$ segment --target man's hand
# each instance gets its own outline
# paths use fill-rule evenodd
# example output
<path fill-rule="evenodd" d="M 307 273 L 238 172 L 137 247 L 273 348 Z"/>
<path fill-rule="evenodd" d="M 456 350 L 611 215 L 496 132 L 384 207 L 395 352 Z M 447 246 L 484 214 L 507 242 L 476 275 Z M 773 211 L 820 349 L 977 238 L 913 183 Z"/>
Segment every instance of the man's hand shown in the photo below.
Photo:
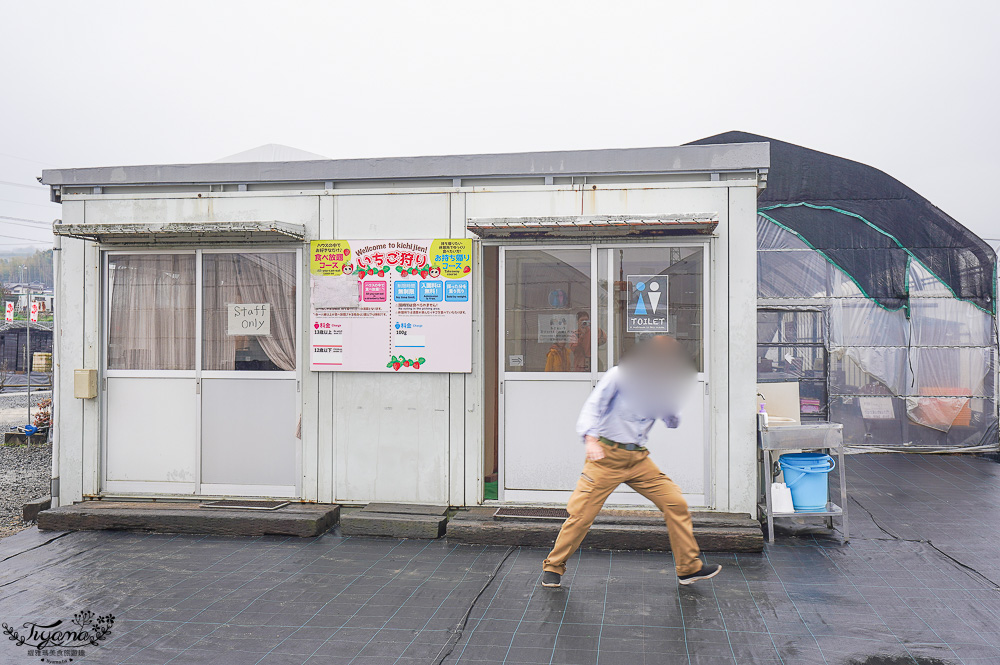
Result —
<path fill-rule="evenodd" d="M 585 436 L 586 459 L 589 461 L 597 461 L 605 457 L 605 452 L 598 438 L 589 435 Z"/>

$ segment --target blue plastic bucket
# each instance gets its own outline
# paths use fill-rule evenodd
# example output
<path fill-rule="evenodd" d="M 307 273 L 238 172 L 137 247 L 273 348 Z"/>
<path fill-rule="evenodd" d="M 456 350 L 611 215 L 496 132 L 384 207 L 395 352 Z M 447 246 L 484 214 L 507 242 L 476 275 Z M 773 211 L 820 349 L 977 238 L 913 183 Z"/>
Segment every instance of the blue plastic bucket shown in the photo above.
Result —
<path fill-rule="evenodd" d="M 830 455 L 819 453 L 789 453 L 779 456 L 779 463 L 783 471 L 785 483 L 791 490 L 793 505 L 796 512 L 825 512 L 829 499 L 828 474 L 835 468 L 836 462 Z"/>

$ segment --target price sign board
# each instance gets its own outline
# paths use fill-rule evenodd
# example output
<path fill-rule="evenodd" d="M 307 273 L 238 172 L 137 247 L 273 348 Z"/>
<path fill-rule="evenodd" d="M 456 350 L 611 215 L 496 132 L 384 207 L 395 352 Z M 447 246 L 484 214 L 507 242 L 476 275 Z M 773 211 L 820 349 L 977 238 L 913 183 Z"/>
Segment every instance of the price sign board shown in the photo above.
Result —
<path fill-rule="evenodd" d="M 310 265 L 311 303 L 310 339 L 311 367 L 314 371 L 404 372 L 471 372 L 472 348 L 472 240 L 443 238 L 410 240 L 320 240 L 311 242 Z"/>

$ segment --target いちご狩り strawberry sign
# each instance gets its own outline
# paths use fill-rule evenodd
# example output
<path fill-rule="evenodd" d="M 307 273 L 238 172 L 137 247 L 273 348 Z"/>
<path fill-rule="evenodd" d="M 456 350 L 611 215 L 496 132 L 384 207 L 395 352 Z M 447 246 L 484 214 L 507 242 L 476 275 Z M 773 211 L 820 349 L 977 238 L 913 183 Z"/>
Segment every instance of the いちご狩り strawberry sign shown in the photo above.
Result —
<path fill-rule="evenodd" d="M 312 290 L 311 369 L 317 371 L 399 372 L 405 370 L 424 370 L 428 357 L 433 358 L 431 372 L 470 372 L 472 355 L 473 241 L 465 238 L 407 239 L 332 240 L 314 241 L 312 256 L 310 286 Z M 346 304 L 335 304 L 322 293 L 345 293 Z M 344 280 L 335 285 L 328 280 Z"/>

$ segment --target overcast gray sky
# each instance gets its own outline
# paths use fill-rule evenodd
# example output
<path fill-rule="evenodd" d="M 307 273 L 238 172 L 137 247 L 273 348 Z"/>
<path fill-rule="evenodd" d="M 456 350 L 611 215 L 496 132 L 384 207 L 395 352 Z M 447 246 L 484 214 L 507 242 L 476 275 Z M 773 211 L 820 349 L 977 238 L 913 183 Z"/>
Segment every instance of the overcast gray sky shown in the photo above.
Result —
<path fill-rule="evenodd" d="M 983 237 L 1000 238 L 992 182 L 1000 152 L 997 128 L 1000 3 L 992 2 L 649 2 L 292 2 L 179 2 L 33 2 L 0 0 L 0 244 L 0 249 L 24 243 L 12 237 L 50 239 L 45 228 L 22 220 L 52 221 L 60 212 L 35 180 L 42 168 L 209 161 L 266 143 L 285 144 L 333 158 L 674 145 L 735 128 L 763 134 L 871 164 L 902 180 Z"/>

